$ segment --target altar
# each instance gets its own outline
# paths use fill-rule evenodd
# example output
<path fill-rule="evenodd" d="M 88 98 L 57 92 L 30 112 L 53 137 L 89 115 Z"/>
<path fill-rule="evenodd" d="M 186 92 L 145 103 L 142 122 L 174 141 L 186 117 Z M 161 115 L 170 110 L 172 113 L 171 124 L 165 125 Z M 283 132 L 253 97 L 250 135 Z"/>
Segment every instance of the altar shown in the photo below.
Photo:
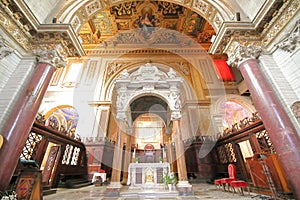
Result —
<path fill-rule="evenodd" d="M 130 187 L 151 188 L 155 188 L 164 186 L 163 176 L 167 173 L 170 173 L 170 164 L 168 163 L 131 163 L 129 164 L 128 173 L 128 178 L 127 185 L 130 185 Z"/>

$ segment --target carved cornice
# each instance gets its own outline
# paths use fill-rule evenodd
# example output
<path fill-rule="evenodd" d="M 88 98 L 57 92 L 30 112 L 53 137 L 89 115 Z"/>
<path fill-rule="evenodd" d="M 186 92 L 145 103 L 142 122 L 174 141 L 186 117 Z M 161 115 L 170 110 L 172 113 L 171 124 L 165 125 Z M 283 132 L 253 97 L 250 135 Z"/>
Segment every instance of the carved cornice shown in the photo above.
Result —
<path fill-rule="evenodd" d="M 299 0 L 293 0 L 289 1 L 285 1 L 285 2 L 281 8 L 275 13 L 274 14 L 272 20 L 268 23 L 265 24 L 264 29 L 261 34 L 263 38 L 262 41 L 262 45 L 265 47 L 269 46 L 277 35 L 279 35 L 282 30 L 295 15 L 299 11 L 300 7 L 300 3 Z"/>
<path fill-rule="evenodd" d="M 222 24 L 222 25 L 217 36 L 214 41 L 209 50 L 209 53 L 216 54 L 221 54 L 225 53 L 228 49 L 229 43 L 230 43 L 235 39 L 240 36 L 244 39 L 240 39 L 245 41 L 245 38 L 249 37 L 253 38 L 258 36 L 258 32 L 256 31 L 254 26 L 252 23 L 248 22 L 237 22 L 233 23 L 229 22 L 226 22 Z"/>
<path fill-rule="evenodd" d="M 300 20 L 298 20 L 295 25 L 295 26 L 290 33 L 288 33 L 285 39 L 278 44 L 278 47 L 282 49 L 291 53 L 296 49 L 299 48 L 300 40 Z"/>
<path fill-rule="evenodd" d="M 0 60 L 12 53 L 14 51 L 13 48 L 10 47 L 4 39 L 0 37 Z"/>
<path fill-rule="evenodd" d="M 228 43 L 236 38 L 236 34 L 246 38 L 252 35 L 262 42 L 260 45 L 265 49 L 270 45 L 273 40 L 290 20 L 295 14 L 299 9 L 299 0 L 293 0 L 291 1 L 283 1 L 283 3 L 279 1 L 273 1 L 271 5 L 266 5 L 266 9 L 268 9 L 268 12 L 264 11 L 261 17 L 256 19 L 252 23 L 238 22 L 224 22 L 217 33 L 217 37 L 213 43 L 209 51 L 210 53 L 217 54 L 226 53 L 228 50 Z"/>
<path fill-rule="evenodd" d="M 28 53 L 34 53 L 33 50 L 44 49 L 56 49 L 57 53 L 61 54 L 60 57 L 76 57 L 84 55 L 84 51 L 75 33 L 70 25 L 56 24 L 40 24 L 32 15 L 27 9 L 26 5 L 21 0 L 17 5 L 16 1 L 8 0 L 6 1 L 2 1 L 0 9 L 0 24 L 6 31 L 14 41 Z M 56 47 L 59 46 L 59 49 Z"/>
<path fill-rule="evenodd" d="M 94 49 L 90 49 L 86 50 L 87 55 L 95 55 L 93 56 L 100 55 L 107 55 L 105 56 L 112 55 L 121 55 L 125 54 L 130 55 L 138 54 L 136 55 L 147 54 L 158 55 L 170 53 L 178 54 L 183 55 L 181 54 L 188 55 L 207 55 L 207 53 L 205 49 L 193 48 L 178 48 L 178 46 L 169 47 L 171 46 L 166 47 L 166 49 L 144 49 L 145 46 L 138 46 L 136 50 L 134 50 L 126 48 L 110 48 Z M 137 49 L 140 48 L 142 49 Z"/>

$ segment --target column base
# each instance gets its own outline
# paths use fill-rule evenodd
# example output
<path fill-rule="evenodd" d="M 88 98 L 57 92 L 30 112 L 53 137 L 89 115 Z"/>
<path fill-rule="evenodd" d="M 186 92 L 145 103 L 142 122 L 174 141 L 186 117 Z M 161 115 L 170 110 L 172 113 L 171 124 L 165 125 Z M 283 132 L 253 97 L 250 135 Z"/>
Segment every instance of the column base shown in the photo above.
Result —
<path fill-rule="evenodd" d="M 105 196 L 110 197 L 119 197 L 120 195 L 120 190 L 122 186 L 120 182 L 111 182 L 110 185 L 108 185 L 105 192 Z"/>
<path fill-rule="evenodd" d="M 194 195 L 193 191 L 192 186 L 188 181 L 179 181 L 177 185 L 176 186 L 180 196 L 190 196 Z"/>

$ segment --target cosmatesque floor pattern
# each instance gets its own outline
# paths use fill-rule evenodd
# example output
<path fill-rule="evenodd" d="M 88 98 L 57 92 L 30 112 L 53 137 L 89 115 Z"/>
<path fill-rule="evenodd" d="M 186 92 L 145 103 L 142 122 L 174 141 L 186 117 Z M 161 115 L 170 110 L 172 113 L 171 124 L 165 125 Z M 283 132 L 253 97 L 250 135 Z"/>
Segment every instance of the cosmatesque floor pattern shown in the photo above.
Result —
<path fill-rule="evenodd" d="M 229 192 L 225 192 L 217 189 L 214 184 L 200 183 L 192 184 L 194 195 L 192 196 L 178 196 L 170 193 L 170 195 L 166 194 L 162 195 L 158 192 L 152 191 L 147 191 L 138 193 L 134 193 L 134 191 L 131 195 L 127 195 L 130 193 L 127 186 L 122 188 L 120 197 L 105 197 L 105 191 L 107 186 L 98 186 L 92 185 L 85 187 L 77 189 L 72 189 L 58 188 L 56 194 L 47 195 L 42 198 L 45 200 L 175 200 L 187 200 L 210 199 L 218 199 L 222 200 L 231 199 L 241 199 L 245 200 L 256 199 L 272 199 L 265 196 L 263 196 L 250 192 L 250 196 L 247 191 L 244 191 L 244 195 L 240 195 L 237 193 Z"/>

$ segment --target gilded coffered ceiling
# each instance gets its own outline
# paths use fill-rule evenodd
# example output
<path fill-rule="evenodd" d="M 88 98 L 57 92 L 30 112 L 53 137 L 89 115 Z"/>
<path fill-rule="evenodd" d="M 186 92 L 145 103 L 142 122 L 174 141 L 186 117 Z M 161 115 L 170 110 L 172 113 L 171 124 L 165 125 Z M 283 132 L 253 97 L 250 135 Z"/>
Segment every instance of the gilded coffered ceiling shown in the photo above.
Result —
<path fill-rule="evenodd" d="M 195 12 L 180 5 L 168 2 L 160 1 L 132 1 L 130 2 L 122 3 L 97 12 L 96 14 L 89 18 L 88 22 L 83 25 L 79 31 L 79 35 L 82 40 L 83 46 L 87 48 L 97 45 L 117 34 L 123 33 L 129 30 L 139 29 L 144 40 L 150 40 L 153 33 L 161 29 L 173 30 L 191 37 L 193 39 L 202 45 L 205 49 L 209 49 L 211 42 L 211 37 L 216 34 L 212 27 L 205 19 Z"/>

